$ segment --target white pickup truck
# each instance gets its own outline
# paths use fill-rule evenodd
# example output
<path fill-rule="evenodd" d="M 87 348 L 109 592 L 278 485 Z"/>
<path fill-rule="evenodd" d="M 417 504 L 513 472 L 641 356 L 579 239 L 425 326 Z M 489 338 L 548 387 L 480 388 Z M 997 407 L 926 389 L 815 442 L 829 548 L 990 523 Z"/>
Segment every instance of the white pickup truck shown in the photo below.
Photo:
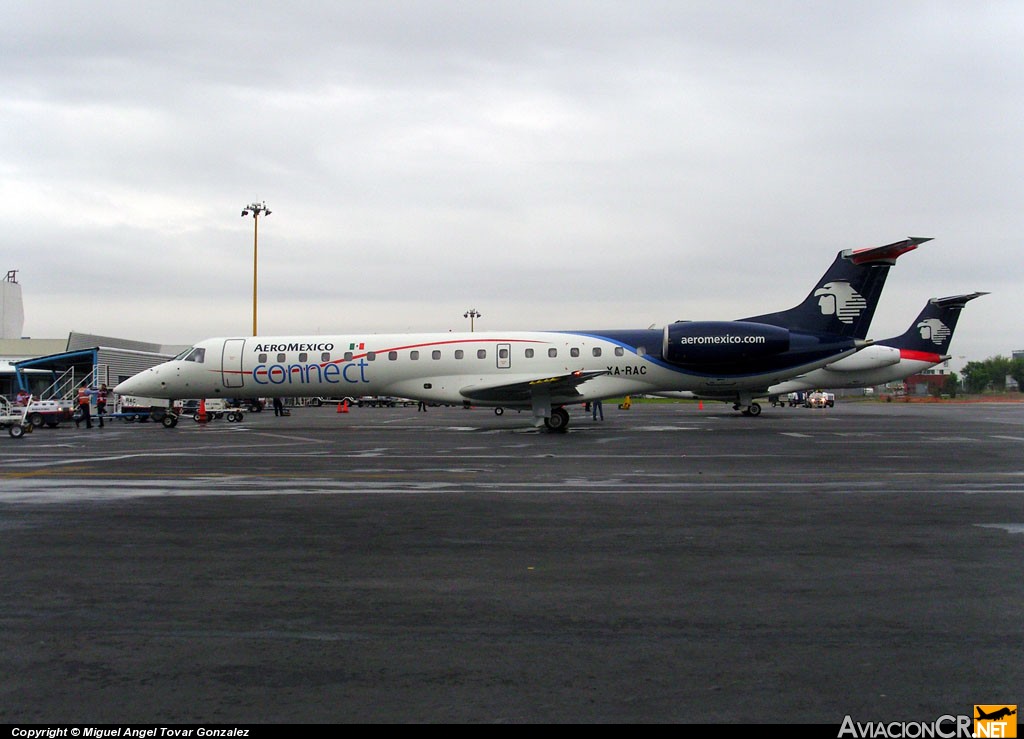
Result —
<path fill-rule="evenodd" d="M 835 396 L 833 393 L 818 391 L 820 392 L 814 392 L 809 395 L 806 401 L 807 407 L 817 408 L 834 407 L 835 400 Z"/>

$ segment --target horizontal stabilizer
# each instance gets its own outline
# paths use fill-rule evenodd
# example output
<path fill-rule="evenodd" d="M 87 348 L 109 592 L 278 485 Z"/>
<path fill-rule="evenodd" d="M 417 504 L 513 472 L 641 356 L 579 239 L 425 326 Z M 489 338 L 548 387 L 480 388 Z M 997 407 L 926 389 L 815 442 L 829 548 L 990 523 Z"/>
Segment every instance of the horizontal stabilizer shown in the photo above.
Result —
<path fill-rule="evenodd" d="M 990 294 L 987 292 L 973 292 L 975 293 L 932 299 L 931 303 L 942 308 L 961 308 L 965 306 L 967 302 L 982 296 Z"/>
<path fill-rule="evenodd" d="M 898 257 L 915 249 L 920 245 L 933 239 L 929 237 L 909 237 L 901 241 L 882 246 L 856 250 L 847 250 L 844 255 L 849 256 L 852 262 L 857 265 L 876 263 L 894 264 Z"/>

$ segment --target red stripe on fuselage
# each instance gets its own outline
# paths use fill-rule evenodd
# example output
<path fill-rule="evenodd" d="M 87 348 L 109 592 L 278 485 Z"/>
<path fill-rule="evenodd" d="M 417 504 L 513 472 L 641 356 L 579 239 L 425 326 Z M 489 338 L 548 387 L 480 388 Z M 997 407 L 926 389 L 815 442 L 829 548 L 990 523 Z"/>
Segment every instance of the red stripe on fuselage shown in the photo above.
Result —
<path fill-rule="evenodd" d="M 539 344 L 550 343 L 545 341 L 529 339 L 504 339 L 488 338 L 477 339 L 448 340 L 398 346 L 368 351 L 360 354 L 354 354 L 351 359 L 340 358 L 321 365 L 342 363 L 365 357 L 368 353 L 383 354 L 393 351 L 398 351 L 458 344 L 479 343 L 484 343 L 489 345 L 499 343 L 534 343 Z"/>
<path fill-rule="evenodd" d="M 392 351 L 399 351 L 441 346 L 473 343 L 490 345 L 500 343 L 529 343 L 540 344 L 551 343 L 546 341 L 531 339 L 484 338 L 470 338 L 472 339 L 447 340 L 406 345 L 373 350 L 352 355 L 351 359 L 340 358 L 324 363 L 317 363 L 322 367 L 332 364 L 339 364 L 353 361 L 366 357 L 368 353 L 385 354 Z M 227 374 L 248 374 L 247 371 L 222 370 Z M 255 374 L 261 375 L 268 374 L 265 369 Z M 298 367 L 294 367 L 292 371 L 298 371 Z M 218 373 L 221 370 L 210 370 Z M 288 365 L 287 359 L 283 364 Z"/>

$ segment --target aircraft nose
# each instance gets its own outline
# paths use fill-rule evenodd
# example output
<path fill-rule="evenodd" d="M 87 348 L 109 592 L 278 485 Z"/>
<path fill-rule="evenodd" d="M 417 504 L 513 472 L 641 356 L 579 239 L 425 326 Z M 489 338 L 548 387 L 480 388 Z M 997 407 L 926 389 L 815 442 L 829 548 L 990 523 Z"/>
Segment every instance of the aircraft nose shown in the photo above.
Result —
<path fill-rule="evenodd" d="M 150 397 L 158 386 L 157 372 L 154 367 L 139 373 L 115 386 L 113 392 L 119 395 L 136 395 Z"/>

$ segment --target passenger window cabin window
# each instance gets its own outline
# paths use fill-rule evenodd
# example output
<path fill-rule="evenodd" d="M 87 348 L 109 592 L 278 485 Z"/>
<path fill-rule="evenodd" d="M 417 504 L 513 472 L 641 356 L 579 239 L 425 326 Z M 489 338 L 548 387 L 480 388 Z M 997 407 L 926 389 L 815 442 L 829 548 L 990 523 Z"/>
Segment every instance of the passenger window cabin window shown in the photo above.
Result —
<path fill-rule="evenodd" d="M 330 362 L 330 358 L 331 356 L 329 352 L 323 352 L 321 355 L 321 362 L 325 363 Z"/>
<path fill-rule="evenodd" d="M 375 361 L 376 357 L 376 353 L 374 352 L 367 352 L 366 357 L 367 361 Z"/>
<path fill-rule="evenodd" d="M 396 361 L 398 358 L 398 352 L 396 351 L 390 351 L 388 354 L 388 360 L 391 361 Z"/>
<path fill-rule="evenodd" d="M 303 363 L 307 363 L 308 361 L 308 353 L 304 352 L 301 352 L 298 358 L 299 362 Z"/>
<path fill-rule="evenodd" d="M 267 362 L 268 356 L 266 353 L 260 353 L 258 356 L 258 362 L 262 364 L 264 364 Z"/>
<path fill-rule="evenodd" d="M 580 356 L 580 352 L 579 348 L 574 347 L 570 349 L 570 356 L 575 358 Z"/>
<path fill-rule="evenodd" d="M 344 353 L 344 361 L 352 361 L 354 354 L 350 351 L 348 351 Z"/>
<path fill-rule="evenodd" d="M 486 350 L 484 349 L 479 349 L 477 352 L 477 358 L 480 359 L 485 359 L 487 354 Z"/>
<path fill-rule="evenodd" d="M 599 347 L 594 347 L 592 351 L 592 355 L 595 357 L 601 357 L 602 355 L 602 349 Z"/>
<path fill-rule="evenodd" d="M 413 360 L 418 360 L 419 358 L 419 351 L 417 350 L 414 350 L 410 351 L 410 359 Z"/>
<path fill-rule="evenodd" d="M 553 358 L 557 357 L 557 349 L 555 348 L 549 348 L 548 351 L 548 357 Z"/>
<path fill-rule="evenodd" d="M 276 359 L 277 363 L 281 364 L 285 363 L 286 359 L 286 355 L 283 353 L 278 353 Z"/>
<path fill-rule="evenodd" d="M 454 358 L 460 360 L 464 358 L 464 351 L 460 349 L 454 351 Z"/>
<path fill-rule="evenodd" d="M 432 359 L 435 360 L 440 360 L 441 358 L 441 354 L 440 350 L 436 350 L 432 351 Z"/>
<path fill-rule="evenodd" d="M 614 351 L 614 355 L 618 357 L 620 357 L 624 356 L 624 351 L 623 347 L 615 347 Z"/>
<path fill-rule="evenodd" d="M 532 348 L 526 348 L 524 354 L 526 358 L 533 358 L 534 356 L 534 349 Z"/>

